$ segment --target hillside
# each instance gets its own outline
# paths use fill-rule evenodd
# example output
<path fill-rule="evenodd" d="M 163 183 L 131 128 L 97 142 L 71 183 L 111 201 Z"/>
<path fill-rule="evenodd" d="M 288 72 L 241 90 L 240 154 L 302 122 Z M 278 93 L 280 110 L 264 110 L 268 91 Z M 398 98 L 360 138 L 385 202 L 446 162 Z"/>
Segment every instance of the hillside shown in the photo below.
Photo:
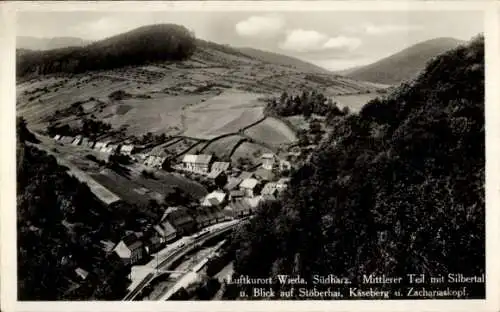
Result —
<path fill-rule="evenodd" d="M 155 48 L 159 52 L 163 46 L 153 47 L 146 55 L 139 52 L 159 37 L 163 37 L 172 32 L 184 39 L 185 29 L 167 25 L 145 27 L 100 41 L 88 46 L 30 53 L 24 50 L 18 60 L 17 111 L 34 129 L 43 130 L 50 123 L 76 125 L 86 118 L 96 119 L 110 124 L 115 130 L 122 129 L 129 136 L 140 136 L 147 133 L 174 135 L 184 135 L 202 139 L 207 139 L 243 128 L 261 119 L 265 103 L 262 98 L 291 89 L 318 89 L 328 96 L 362 96 L 360 100 L 349 100 L 350 105 L 360 107 L 366 102 L 366 95 L 375 96 L 380 86 L 328 73 L 307 72 L 277 63 L 272 63 L 270 58 L 257 55 L 250 56 L 237 49 L 224 45 L 192 38 L 187 33 L 185 54 L 175 55 L 181 46 L 166 48 L 174 54 L 154 54 Z M 137 54 L 139 58 L 123 57 Z M 175 36 L 169 38 L 176 43 Z M 117 99 L 112 95 L 121 94 Z M 84 54 L 91 50 L 93 54 Z"/>
<path fill-rule="evenodd" d="M 301 60 L 299 59 L 281 54 L 256 49 L 247 47 L 238 48 L 238 50 L 247 55 L 254 58 L 268 63 L 290 67 L 305 72 L 325 74 L 331 74 L 331 72 L 323 68 Z"/>
<path fill-rule="evenodd" d="M 412 78 L 425 67 L 426 63 L 434 57 L 454 48 L 463 43 L 463 41 L 452 38 L 436 38 L 416 44 L 394 54 L 369 65 L 364 66 L 350 70 L 343 71 L 344 76 L 359 80 L 387 84 L 397 84 L 401 82 Z"/>
<path fill-rule="evenodd" d="M 375 285 L 362 285 L 363 274 L 370 274 L 404 278 L 402 284 L 383 284 L 374 288 L 389 291 L 399 289 L 407 296 L 408 285 L 407 272 L 417 272 L 429 276 L 445 276 L 449 273 L 460 272 L 465 276 L 480 276 L 485 273 L 485 155 L 484 98 L 484 37 L 479 37 L 465 45 L 449 51 L 430 61 L 423 72 L 410 84 L 403 84 L 386 97 L 375 99 L 366 104 L 358 115 L 349 115 L 339 121 L 329 139 L 314 152 L 310 163 L 294 174 L 283 201 L 264 204 L 251 223 L 234 236 L 235 260 L 235 278 L 243 274 L 252 277 L 275 276 L 279 274 L 298 275 L 307 280 L 312 289 L 312 275 L 345 277 L 354 282 L 348 287 L 358 287 L 363 291 Z M 429 284 L 420 285 L 429 289 L 467 286 L 468 298 L 485 298 L 485 283 Z M 321 292 L 332 285 L 317 285 L 313 285 Z M 288 290 L 286 285 L 276 285 L 275 289 Z M 305 299 L 297 294 L 287 299 Z M 251 286 L 242 286 L 251 294 Z M 456 298 L 452 295 L 438 298 Z"/>
<path fill-rule="evenodd" d="M 16 39 L 16 49 L 37 50 L 49 50 L 68 47 L 77 47 L 86 45 L 90 43 L 89 41 L 80 38 L 72 37 L 63 37 L 45 38 L 41 38 L 25 36 L 17 36 Z"/>

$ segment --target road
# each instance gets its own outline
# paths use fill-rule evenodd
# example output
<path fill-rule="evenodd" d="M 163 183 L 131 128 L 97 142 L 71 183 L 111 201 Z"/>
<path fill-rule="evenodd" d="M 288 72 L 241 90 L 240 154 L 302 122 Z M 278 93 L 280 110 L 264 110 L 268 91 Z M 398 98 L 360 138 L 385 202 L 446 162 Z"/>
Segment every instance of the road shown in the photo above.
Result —
<path fill-rule="evenodd" d="M 235 220 L 227 223 L 227 225 L 221 226 L 217 228 L 212 231 L 203 233 L 202 232 L 198 233 L 198 236 L 191 241 L 187 243 L 179 249 L 175 250 L 164 259 L 155 269 L 162 270 L 167 269 L 176 261 L 186 254 L 195 249 L 200 247 L 204 243 L 208 240 L 224 233 L 235 228 L 239 224 L 241 220 Z M 153 280 L 156 275 L 154 271 L 146 275 L 142 281 L 124 297 L 123 301 L 130 301 L 134 300 L 139 293 Z"/>

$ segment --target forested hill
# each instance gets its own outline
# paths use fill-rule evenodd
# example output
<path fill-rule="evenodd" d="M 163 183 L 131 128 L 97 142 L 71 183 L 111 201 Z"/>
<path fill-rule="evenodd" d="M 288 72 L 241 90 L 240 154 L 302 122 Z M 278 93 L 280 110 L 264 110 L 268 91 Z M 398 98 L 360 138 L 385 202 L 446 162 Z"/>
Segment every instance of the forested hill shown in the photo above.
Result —
<path fill-rule="evenodd" d="M 106 70 L 131 65 L 140 65 L 148 62 L 161 61 L 183 60 L 191 56 L 195 49 L 195 38 L 185 27 L 173 24 L 161 24 L 140 27 L 134 30 L 121 34 L 81 47 L 70 47 L 44 51 L 18 52 L 16 60 L 17 68 L 17 76 L 22 77 L 32 74 L 71 73 L 78 73 L 90 70 Z"/>
<path fill-rule="evenodd" d="M 484 105 L 484 37 L 478 37 L 466 45 L 447 52 L 430 62 L 422 73 L 410 84 L 402 85 L 384 99 L 371 100 L 359 114 L 346 117 L 337 126 L 329 141 L 319 148 L 308 165 L 300 169 L 293 177 L 283 201 L 265 205 L 246 228 L 234 238 L 236 251 L 235 275 L 265 276 L 281 274 L 298 274 L 307 279 L 316 274 L 344 276 L 358 283 L 363 274 L 373 274 L 404 277 L 408 272 L 439 276 L 459 272 L 465 275 L 481 275 L 485 269 L 485 211 L 484 178 L 485 156 Z M 471 296 L 484 296 L 484 284 L 468 284 L 468 291 Z M 386 284 L 386 288 L 401 286 L 393 284 Z"/>

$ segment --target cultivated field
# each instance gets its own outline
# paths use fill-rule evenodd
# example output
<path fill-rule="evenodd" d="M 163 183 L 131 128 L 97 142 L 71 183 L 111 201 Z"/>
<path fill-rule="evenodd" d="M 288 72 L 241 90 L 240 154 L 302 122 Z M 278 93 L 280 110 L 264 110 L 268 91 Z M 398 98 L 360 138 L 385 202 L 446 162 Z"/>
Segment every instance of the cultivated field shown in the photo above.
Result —
<path fill-rule="evenodd" d="M 238 147 L 233 154 L 231 158 L 232 161 L 235 162 L 240 158 L 247 158 L 251 160 L 254 165 L 255 165 L 261 162 L 260 157 L 263 153 L 267 153 L 272 151 L 260 145 L 252 143 L 246 142 L 245 142 L 238 146 Z"/>
<path fill-rule="evenodd" d="M 237 92 L 232 92 L 230 91 L 214 97 L 200 105 L 193 107 L 185 111 L 185 122 L 187 126 L 187 131 L 183 132 L 185 136 L 206 139 L 211 139 L 221 135 L 237 132 L 239 130 L 256 122 L 263 117 L 263 103 L 259 103 L 257 99 L 260 95 Z"/>
<path fill-rule="evenodd" d="M 245 131 L 245 134 L 257 141 L 261 141 L 272 146 L 278 146 L 284 144 L 289 144 L 295 142 L 297 138 L 294 132 L 284 123 L 277 119 L 272 117 L 268 117 L 263 121 Z"/>
<path fill-rule="evenodd" d="M 224 159 L 231 156 L 230 154 L 236 145 L 244 139 L 243 137 L 236 135 L 225 137 L 217 140 L 211 143 L 206 147 L 204 148 L 202 152 L 208 154 L 212 153 L 218 157 Z"/>

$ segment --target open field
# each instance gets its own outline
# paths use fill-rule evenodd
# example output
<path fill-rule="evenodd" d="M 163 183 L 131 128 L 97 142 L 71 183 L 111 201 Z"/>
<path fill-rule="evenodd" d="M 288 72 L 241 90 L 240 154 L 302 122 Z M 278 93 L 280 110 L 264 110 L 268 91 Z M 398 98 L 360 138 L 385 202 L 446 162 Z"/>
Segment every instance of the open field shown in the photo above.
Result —
<path fill-rule="evenodd" d="M 234 148 L 240 141 L 244 139 L 243 137 L 237 135 L 233 135 L 219 139 L 209 144 L 202 152 L 208 154 L 212 153 L 216 155 L 220 158 L 224 158 L 229 157 L 231 152 Z"/>
<path fill-rule="evenodd" d="M 342 95 L 336 96 L 334 97 L 334 101 L 337 102 L 338 108 L 342 108 L 347 106 L 350 110 L 354 112 L 358 112 L 366 103 L 372 99 L 376 98 L 380 94 L 373 93 L 369 93 L 367 94 Z"/>
<path fill-rule="evenodd" d="M 165 133 L 176 134 L 182 131 L 185 126 L 182 122 L 181 114 L 182 108 L 186 105 L 192 105 L 201 101 L 206 96 L 202 95 L 185 95 L 179 96 L 155 95 L 150 99 L 138 99 L 136 98 L 123 100 L 118 103 L 109 106 L 99 115 L 102 120 L 111 124 L 114 128 L 118 128 L 124 125 L 128 126 L 128 133 L 132 135 L 141 135 L 147 132 L 156 133 Z"/>
<path fill-rule="evenodd" d="M 238 92 L 226 92 L 208 100 L 202 104 L 193 107 L 187 110 L 185 114 L 186 118 L 187 131 L 183 134 L 190 137 L 195 137 L 205 139 L 210 139 L 222 135 L 236 132 L 245 127 L 257 121 L 263 117 L 263 104 L 256 99 L 261 95 Z"/>
<path fill-rule="evenodd" d="M 272 146 L 278 146 L 283 144 L 287 144 L 295 142 L 297 138 L 295 134 L 286 124 L 275 118 L 271 117 L 267 117 L 265 120 L 250 128 L 245 131 L 245 134 L 254 139 L 260 141 L 264 142 Z"/>
<path fill-rule="evenodd" d="M 239 158 L 249 158 L 252 162 L 255 165 L 261 162 L 260 158 L 263 153 L 267 153 L 272 151 L 264 147 L 254 143 L 245 142 L 238 146 L 238 147 L 233 154 L 231 158 L 232 162 L 236 162 Z"/>

